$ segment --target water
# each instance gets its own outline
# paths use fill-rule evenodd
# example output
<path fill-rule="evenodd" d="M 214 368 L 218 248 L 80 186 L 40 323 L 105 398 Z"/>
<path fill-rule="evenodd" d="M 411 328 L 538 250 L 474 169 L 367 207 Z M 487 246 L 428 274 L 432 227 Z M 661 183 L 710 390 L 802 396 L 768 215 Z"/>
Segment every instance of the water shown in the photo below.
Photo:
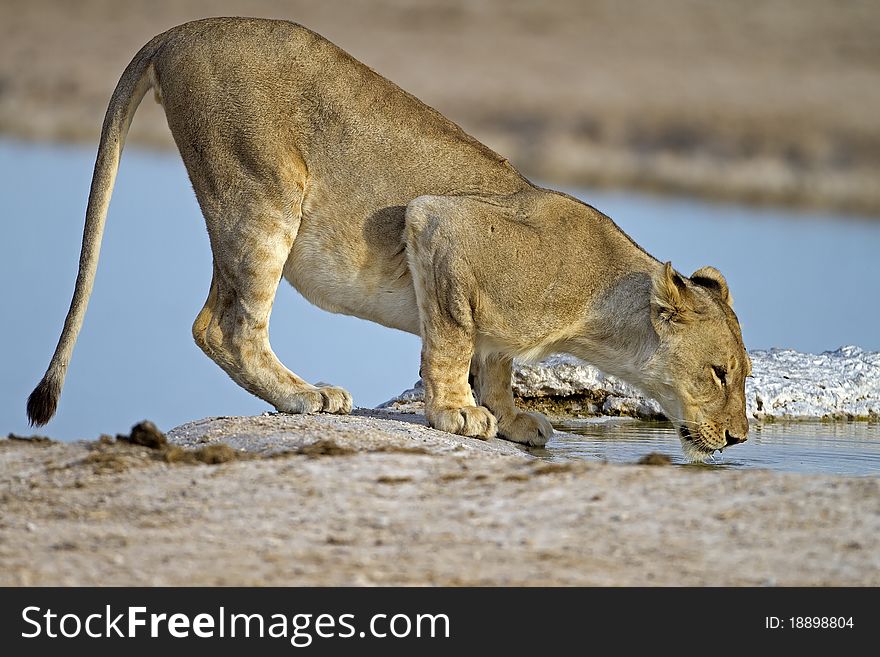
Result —
<path fill-rule="evenodd" d="M 845 423 L 797 423 L 769 423 L 752 425 L 747 442 L 716 453 L 706 466 L 696 465 L 690 467 L 739 468 L 757 468 L 800 473 L 856 475 L 880 475 L 880 426 L 863 422 Z M 649 422 L 627 419 L 599 419 L 563 422 L 556 425 L 557 429 L 576 435 L 556 434 L 543 450 L 533 452 L 550 460 L 594 460 L 618 463 L 633 463 L 651 452 L 666 454 L 674 464 L 686 464 L 676 432 L 670 424 L 663 422 Z"/>
<path fill-rule="evenodd" d="M 193 344 L 189 329 L 207 294 L 211 270 L 211 256 L 203 221 L 177 153 L 152 154 L 129 147 L 124 153 L 108 219 L 94 293 L 70 367 L 57 416 L 43 431 L 59 439 L 92 438 L 102 433 L 126 432 L 138 421 L 147 417 L 166 429 L 203 416 L 257 414 L 270 408 L 238 387 Z M 880 285 L 880 221 L 875 221 L 653 197 L 581 190 L 577 194 L 610 215 L 646 249 L 687 273 L 711 263 L 728 277 L 748 348 L 790 347 L 805 351 L 821 351 L 849 343 L 880 350 L 880 305 L 874 301 Z M 44 372 L 59 335 L 72 292 L 80 249 L 84 213 L 94 160 L 94 148 L 0 142 L 0 178 L 3 190 L 0 228 L 0 432 L 30 433 L 24 414 L 25 399 Z M 349 388 L 357 405 L 373 406 L 410 387 L 419 375 L 419 339 L 364 321 L 323 312 L 302 299 L 288 284 L 282 282 L 271 320 L 272 345 L 282 361 L 308 380 L 329 382 Z"/>

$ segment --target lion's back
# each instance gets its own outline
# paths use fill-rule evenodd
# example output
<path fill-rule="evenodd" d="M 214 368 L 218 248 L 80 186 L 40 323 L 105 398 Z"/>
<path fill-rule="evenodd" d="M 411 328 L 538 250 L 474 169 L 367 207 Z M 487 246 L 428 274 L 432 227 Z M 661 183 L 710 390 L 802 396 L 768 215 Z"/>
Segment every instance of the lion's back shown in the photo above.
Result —
<path fill-rule="evenodd" d="M 478 192 L 487 189 L 499 193 L 519 188 L 524 181 L 505 159 L 467 134 L 456 124 L 313 31 L 290 21 L 242 18 L 215 18 L 186 23 L 168 31 L 153 64 L 173 132 L 175 116 L 187 116 L 187 125 L 179 125 L 177 130 L 189 132 L 200 129 L 263 135 L 291 135 L 313 175 L 338 178 L 340 171 L 358 169 L 358 179 L 372 178 L 373 191 L 385 184 L 400 188 L 400 194 Z"/>

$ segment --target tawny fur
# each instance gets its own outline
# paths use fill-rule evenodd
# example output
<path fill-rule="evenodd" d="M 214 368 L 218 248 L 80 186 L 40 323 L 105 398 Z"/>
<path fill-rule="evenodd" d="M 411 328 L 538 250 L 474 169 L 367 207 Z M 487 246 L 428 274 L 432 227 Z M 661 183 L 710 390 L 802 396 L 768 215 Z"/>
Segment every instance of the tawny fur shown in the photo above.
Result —
<path fill-rule="evenodd" d="M 52 417 L 92 287 L 105 218 L 124 140 L 136 107 L 149 88 L 162 105 L 206 220 L 214 258 L 213 277 L 206 301 L 193 326 L 195 343 L 240 385 L 284 413 L 350 412 L 352 400 L 342 388 L 310 385 L 280 363 L 269 346 L 268 322 L 278 283 L 283 276 L 309 300 L 328 311 L 353 315 L 421 336 L 427 417 L 432 425 L 445 431 L 487 438 L 498 433 L 514 441 L 542 446 L 553 432 L 545 417 L 516 409 L 510 389 L 511 360 L 568 351 L 654 395 L 679 427 L 689 427 L 688 443 L 701 454 L 725 446 L 725 434 L 746 437 L 743 382 L 750 367 L 724 279 L 714 268 L 703 268 L 689 281 L 644 252 L 605 215 L 569 196 L 534 186 L 503 158 L 468 135 L 457 126 L 312 31 L 291 22 L 220 17 L 184 24 L 155 37 L 132 60 L 113 94 L 104 123 L 87 212 L 80 268 L 71 308 L 48 371 L 27 402 L 30 421 L 42 425 Z M 719 366 L 727 373 L 725 381 L 716 380 Z"/>

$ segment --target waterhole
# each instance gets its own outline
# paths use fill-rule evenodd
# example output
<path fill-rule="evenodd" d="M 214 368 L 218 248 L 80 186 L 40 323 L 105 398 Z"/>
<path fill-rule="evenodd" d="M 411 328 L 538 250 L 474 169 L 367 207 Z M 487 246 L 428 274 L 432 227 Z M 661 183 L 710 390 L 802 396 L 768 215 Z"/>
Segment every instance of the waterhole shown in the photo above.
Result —
<path fill-rule="evenodd" d="M 730 468 L 759 468 L 790 472 L 853 475 L 861 476 L 880 475 L 880 424 L 864 422 L 777 422 L 752 425 L 747 442 L 717 452 L 705 465 L 689 465 L 682 451 L 679 439 L 671 423 L 616 419 L 567 421 L 554 424 L 558 431 L 544 449 L 535 454 L 556 461 L 578 459 L 619 463 L 634 463 L 651 452 L 668 455 L 672 464 L 690 467 Z"/>

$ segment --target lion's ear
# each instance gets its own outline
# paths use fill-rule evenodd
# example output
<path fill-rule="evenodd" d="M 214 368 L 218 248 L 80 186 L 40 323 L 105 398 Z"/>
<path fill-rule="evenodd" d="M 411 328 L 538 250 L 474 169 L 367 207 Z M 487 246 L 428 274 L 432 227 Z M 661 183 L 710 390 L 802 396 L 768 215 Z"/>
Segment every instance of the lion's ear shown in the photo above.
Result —
<path fill-rule="evenodd" d="M 658 322 L 664 325 L 675 324 L 684 324 L 692 319 L 694 312 L 693 299 L 685 281 L 672 267 L 670 262 L 666 262 L 662 269 L 654 276 L 651 300 L 652 319 L 656 326 Z"/>
<path fill-rule="evenodd" d="M 706 266 L 694 272 L 689 279 L 695 284 L 707 288 L 719 294 L 722 301 L 733 307 L 733 300 L 730 294 L 728 286 L 724 277 L 718 270 L 710 266 Z"/>

